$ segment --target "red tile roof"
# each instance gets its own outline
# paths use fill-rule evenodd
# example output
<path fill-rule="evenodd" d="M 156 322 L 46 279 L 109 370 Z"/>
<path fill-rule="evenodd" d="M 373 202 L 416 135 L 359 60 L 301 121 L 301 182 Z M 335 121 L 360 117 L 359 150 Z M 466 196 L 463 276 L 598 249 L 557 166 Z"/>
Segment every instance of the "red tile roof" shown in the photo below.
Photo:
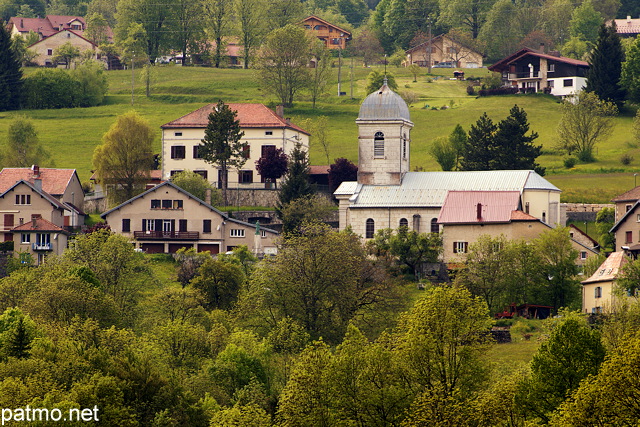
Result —
<path fill-rule="evenodd" d="M 488 70 L 500 72 L 507 69 L 511 63 L 527 56 L 533 56 L 548 59 L 553 61 L 565 63 L 577 66 L 589 67 L 589 63 L 584 61 L 574 59 L 560 56 L 557 56 L 541 53 L 529 48 L 524 48 L 488 67 Z"/>
<path fill-rule="evenodd" d="M 237 118 L 240 122 L 241 128 L 289 128 L 310 135 L 307 131 L 291 123 L 280 117 L 273 111 L 262 104 L 238 103 L 229 103 L 228 106 L 233 110 L 237 112 Z M 188 114 L 161 126 L 161 128 L 205 128 L 208 123 L 208 116 L 213 110 L 216 104 L 208 104 Z"/>
<path fill-rule="evenodd" d="M 530 215 L 522 211 L 517 210 L 513 210 L 511 214 L 511 221 L 537 221 L 539 220 L 535 217 Z"/>
<path fill-rule="evenodd" d="M 640 34 L 640 19 L 632 19 L 629 17 L 626 19 L 615 19 L 616 29 L 617 34 Z M 609 23 L 610 26 L 610 20 Z"/>
<path fill-rule="evenodd" d="M 312 165 L 310 166 L 309 167 L 309 174 L 312 175 L 325 175 L 329 173 L 329 171 L 330 167 L 326 165 Z"/>
<path fill-rule="evenodd" d="M 507 223 L 512 220 L 512 212 L 518 209 L 520 202 L 520 193 L 517 191 L 449 191 L 444 202 L 437 222 L 441 224 L 472 223 L 487 223 L 494 222 Z M 481 217 L 478 219 L 478 205 L 480 205 L 481 213 Z"/>
<path fill-rule="evenodd" d="M 84 29 L 86 29 L 86 22 L 83 17 L 77 16 L 55 15 L 48 15 L 44 18 L 33 18 L 11 17 L 8 24 L 9 27 L 13 26 L 21 33 L 27 33 L 31 31 L 41 34 L 44 39 L 58 32 L 62 29 L 71 29 L 70 22 L 77 20 L 81 22 Z M 107 37 L 110 41 L 113 39 L 113 30 L 108 26 L 106 29 Z M 76 34 L 84 37 L 84 30 L 73 30 Z"/>
<path fill-rule="evenodd" d="M 45 219 L 39 217 L 35 219 L 35 227 L 34 224 L 34 220 L 29 221 L 12 229 L 12 232 L 37 231 L 41 231 L 66 232 L 64 229 L 56 225 Z"/>
<path fill-rule="evenodd" d="M 75 169 L 63 169 L 39 168 L 39 176 L 42 181 L 42 190 L 45 192 L 58 197 L 64 193 L 71 180 L 76 172 Z M 32 168 L 4 168 L 0 173 L 0 194 L 4 193 L 18 181 L 23 180 L 28 182 L 33 185 L 35 178 Z"/>
<path fill-rule="evenodd" d="M 622 194 L 617 196 L 612 199 L 613 202 L 634 201 L 640 200 L 640 186 L 638 186 Z"/>

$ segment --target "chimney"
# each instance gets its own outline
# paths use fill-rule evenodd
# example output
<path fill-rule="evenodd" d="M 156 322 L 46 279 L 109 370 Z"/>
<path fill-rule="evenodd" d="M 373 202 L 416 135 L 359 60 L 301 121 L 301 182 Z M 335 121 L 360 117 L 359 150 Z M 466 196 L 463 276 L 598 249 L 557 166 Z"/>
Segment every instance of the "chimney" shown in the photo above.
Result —
<path fill-rule="evenodd" d="M 480 220 L 482 219 L 482 205 L 483 204 L 479 203 L 477 205 L 477 219 Z"/>
<path fill-rule="evenodd" d="M 41 191 L 42 191 L 42 179 L 38 178 L 37 177 L 34 181 L 34 186 L 36 190 Z"/>
<path fill-rule="evenodd" d="M 283 118 L 284 116 L 284 106 L 281 104 L 280 104 L 276 106 L 276 113 L 278 117 Z"/>
<path fill-rule="evenodd" d="M 540 43 L 540 47 L 539 49 L 540 53 L 545 53 L 545 43 Z"/>
<path fill-rule="evenodd" d="M 631 16 L 629 15 L 627 15 L 627 23 L 630 24 L 631 22 Z"/>
<path fill-rule="evenodd" d="M 32 216 L 32 226 L 35 230 L 36 227 L 37 219 L 38 218 L 34 216 L 33 218 Z"/>
<path fill-rule="evenodd" d="M 20 27 L 23 28 L 24 28 L 23 19 L 21 19 L 20 22 Z"/>
<path fill-rule="evenodd" d="M 32 169 L 34 178 L 39 178 L 40 175 L 39 166 L 34 164 L 31 169 Z"/>
<path fill-rule="evenodd" d="M 284 119 L 286 120 L 285 121 L 287 125 L 291 125 L 291 119 L 292 118 L 288 117 Z"/>
<path fill-rule="evenodd" d="M 210 205 L 211 204 L 212 190 L 209 188 L 208 187 L 205 191 L 205 203 L 206 203 Z"/>

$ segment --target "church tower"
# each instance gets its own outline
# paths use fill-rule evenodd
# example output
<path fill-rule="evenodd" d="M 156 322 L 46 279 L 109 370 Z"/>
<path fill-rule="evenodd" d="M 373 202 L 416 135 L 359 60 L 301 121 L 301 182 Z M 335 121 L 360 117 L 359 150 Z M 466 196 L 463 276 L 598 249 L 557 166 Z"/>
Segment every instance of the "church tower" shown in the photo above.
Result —
<path fill-rule="evenodd" d="M 386 80 L 383 86 L 378 90 L 370 94 L 361 105 L 356 123 L 358 125 L 359 141 L 358 183 L 372 185 L 400 185 L 404 174 L 409 171 L 410 159 L 410 132 L 413 125 L 411 121 L 408 106 L 402 98 L 388 87 Z"/>

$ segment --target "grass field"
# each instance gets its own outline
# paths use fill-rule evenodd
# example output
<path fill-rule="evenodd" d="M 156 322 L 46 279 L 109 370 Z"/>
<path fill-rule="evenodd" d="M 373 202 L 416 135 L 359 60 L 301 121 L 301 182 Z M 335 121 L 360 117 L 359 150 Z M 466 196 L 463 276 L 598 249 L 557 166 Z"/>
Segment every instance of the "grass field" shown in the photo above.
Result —
<path fill-rule="evenodd" d="M 459 122 L 466 130 L 486 111 L 495 122 L 507 116 L 510 108 L 516 103 L 527 111 L 532 130 L 537 132 L 545 153 L 538 160 L 546 168 L 549 180 L 563 190 L 562 200 L 576 202 L 607 202 L 613 196 L 629 189 L 633 184 L 633 175 L 640 165 L 640 148 L 631 135 L 632 115 L 617 117 L 613 135 L 597 148 L 595 163 L 579 165 L 569 171 L 563 167 L 563 156 L 556 151 L 556 128 L 560 118 L 560 105 L 557 99 L 543 95 L 524 95 L 478 98 L 466 94 L 467 82 L 450 79 L 453 69 L 434 69 L 434 75 L 428 77 L 423 73 L 415 82 L 406 69 L 389 68 L 399 84 L 399 91 L 413 91 L 419 99 L 411 106 L 412 119 L 415 125 L 412 132 L 411 165 L 426 170 L 439 170 L 438 165 L 429 154 L 429 146 L 434 138 L 448 135 Z M 277 100 L 261 90 L 252 70 L 166 66 L 158 67 L 150 98 L 145 96 L 142 83 L 135 76 L 134 105 L 131 105 L 131 72 L 126 70 L 107 72 L 110 88 L 106 105 L 83 109 L 33 110 L 0 113 L 0 147 L 5 144 L 8 125 L 12 116 L 23 114 L 31 118 L 46 149 L 51 152 L 56 167 L 77 169 L 82 181 L 88 180 L 92 166 L 92 152 L 117 116 L 133 109 L 139 112 L 158 133 L 153 149 L 160 151 L 160 126 L 208 103 L 221 99 L 226 102 L 259 102 L 274 107 Z M 357 162 L 357 129 L 355 124 L 360 104 L 365 95 L 366 76 L 372 69 L 351 65 L 350 60 L 344 60 L 341 89 L 348 96 L 338 97 L 337 67 L 333 68 L 327 91 L 314 110 L 306 94 L 300 94 L 294 108 L 287 109 L 285 114 L 298 124 L 303 119 L 324 115 L 330 118 L 331 158 L 344 157 Z M 312 143 L 310 158 L 312 164 L 325 164 L 326 160 L 319 147 Z M 488 74 L 487 69 L 465 70 L 467 76 L 480 77 Z M 630 154 L 634 159 L 629 166 L 623 166 L 619 160 L 623 154 Z"/>

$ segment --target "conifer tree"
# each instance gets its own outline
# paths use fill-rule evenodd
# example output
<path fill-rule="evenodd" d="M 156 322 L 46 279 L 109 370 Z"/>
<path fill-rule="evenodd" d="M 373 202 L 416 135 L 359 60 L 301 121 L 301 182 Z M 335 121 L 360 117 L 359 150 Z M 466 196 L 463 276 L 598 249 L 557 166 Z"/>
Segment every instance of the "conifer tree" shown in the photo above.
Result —
<path fill-rule="evenodd" d="M 307 154 L 300 143 L 297 143 L 289 158 L 288 172 L 286 174 L 278 194 L 277 212 L 280 214 L 280 209 L 285 205 L 298 198 L 311 195 L 315 193 L 313 186 L 309 182 L 309 164 Z"/>
<path fill-rule="evenodd" d="M 19 358 L 20 359 L 29 357 L 30 353 L 32 337 L 25 324 L 24 317 L 22 316 L 18 318 L 18 319 L 14 329 L 10 335 L 7 344 L 7 355 L 13 357 Z"/>
<path fill-rule="evenodd" d="M 464 171 L 491 170 L 491 162 L 495 152 L 495 135 L 497 127 L 485 112 L 478 120 L 476 124 L 472 124 L 468 136 L 465 146 L 463 157 L 460 163 L 460 169 Z"/>
<path fill-rule="evenodd" d="M 546 170 L 535 161 L 542 151 L 542 146 L 533 144 L 534 140 L 538 138 L 536 131 L 526 135 L 529 130 L 529 125 L 526 112 L 521 108 L 516 105 L 510 111 L 510 115 L 498 124 L 498 129 L 495 136 L 495 141 L 497 150 L 496 155 L 493 161 L 492 169 L 497 170 L 534 170 L 542 176 Z"/>
<path fill-rule="evenodd" d="M 625 91 L 621 86 L 620 81 L 622 70 L 622 65 L 625 59 L 624 51 L 618 34 L 617 33 L 615 23 L 610 26 L 603 24 L 600 28 L 597 42 L 590 56 L 590 68 L 587 74 L 587 83 L 586 90 L 589 92 L 594 92 L 599 98 L 610 102 L 614 102 L 619 108 L 625 98 Z"/>
<path fill-rule="evenodd" d="M 22 73 L 20 63 L 17 55 L 13 48 L 11 38 L 9 32 L 5 29 L 4 25 L 0 25 L 0 111 L 19 109 L 21 101 L 23 80 L 22 79 Z"/>

